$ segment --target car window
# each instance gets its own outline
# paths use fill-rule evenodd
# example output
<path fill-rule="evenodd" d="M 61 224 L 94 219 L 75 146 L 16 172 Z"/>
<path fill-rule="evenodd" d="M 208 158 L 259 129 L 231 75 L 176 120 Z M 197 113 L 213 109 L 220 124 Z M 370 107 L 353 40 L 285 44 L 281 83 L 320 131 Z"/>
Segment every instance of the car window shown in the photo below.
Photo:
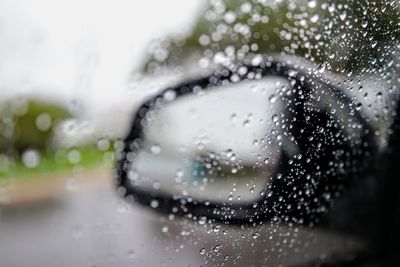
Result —
<path fill-rule="evenodd" d="M 397 185 L 395 177 L 398 148 L 398 100 L 400 81 L 400 5 L 399 1 L 341 0 L 209 0 L 187 1 L 180 0 L 135 2 L 62 1 L 5 1 L 0 4 L 0 185 L 0 266 L 396 266 L 397 260 L 392 250 L 397 234 Z"/>

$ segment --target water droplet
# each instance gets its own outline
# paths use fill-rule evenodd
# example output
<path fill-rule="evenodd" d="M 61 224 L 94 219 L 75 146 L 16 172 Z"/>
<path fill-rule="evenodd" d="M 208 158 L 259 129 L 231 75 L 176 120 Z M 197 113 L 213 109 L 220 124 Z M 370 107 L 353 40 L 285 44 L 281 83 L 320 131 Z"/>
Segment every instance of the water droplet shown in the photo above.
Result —
<path fill-rule="evenodd" d="M 236 18 L 236 14 L 234 12 L 230 11 L 226 13 L 225 13 L 224 17 L 224 21 L 229 24 L 230 24 L 234 22 L 235 22 Z"/>
<path fill-rule="evenodd" d="M 78 164 L 81 160 L 81 155 L 79 151 L 75 149 L 74 149 L 70 151 L 69 151 L 67 156 L 68 160 L 71 164 Z"/>
<path fill-rule="evenodd" d="M 260 233 L 256 232 L 252 235 L 253 239 L 258 239 L 256 238 L 260 237 Z"/>
<path fill-rule="evenodd" d="M 163 226 L 165 227 L 162 227 L 161 231 L 164 233 L 167 233 L 169 230 L 168 226 Z"/>
<path fill-rule="evenodd" d="M 313 15 L 310 19 L 310 20 L 312 23 L 316 23 L 319 19 L 319 15 L 317 14 Z"/>
<path fill-rule="evenodd" d="M 250 3 L 248 2 L 244 3 L 241 5 L 241 11 L 244 13 L 248 13 L 250 12 L 252 7 Z"/>
<path fill-rule="evenodd" d="M 317 1 L 315 0 L 310 0 L 307 5 L 309 6 L 307 7 L 314 8 L 317 6 Z"/>
<path fill-rule="evenodd" d="M 21 160 L 24 165 L 29 168 L 33 168 L 37 167 L 40 163 L 41 159 L 41 157 L 38 151 L 31 149 L 30 149 L 23 152 Z"/>
<path fill-rule="evenodd" d="M 261 55 L 257 55 L 255 56 L 254 56 L 251 62 L 253 66 L 257 66 L 261 64 L 262 60 L 263 59 Z"/>
<path fill-rule="evenodd" d="M 161 147 L 158 145 L 153 145 L 151 148 L 151 153 L 155 155 L 159 155 L 161 152 Z"/>
<path fill-rule="evenodd" d="M 328 9 L 329 12 L 332 13 L 334 12 L 336 8 L 335 3 L 330 3 Z"/>
<path fill-rule="evenodd" d="M 154 182 L 153 184 L 153 188 L 157 190 L 159 190 L 161 186 L 160 182 Z"/>
<path fill-rule="evenodd" d="M 318 68 L 318 72 L 321 73 L 323 73 L 326 69 L 326 63 L 324 62 L 320 64 Z"/>
<path fill-rule="evenodd" d="M 176 92 L 171 90 L 166 90 L 168 91 L 164 92 L 163 97 L 166 101 L 171 101 L 175 99 L 176 97 Z"/>
<path fill-rule="evenodd" d="M 203 255 L 206 253 L 206 249 L 205 248 L 201 248 L 203 249 L 200 249 L 200 254 Z"/>
<path fill-rule="evenodd" d="M 105 151 L 109 149 L 110 147 L 110 141 L 107 139 L 102 139 L 97 142 L 97 146 L 98 150 L 103 151 Z"/>
<path fill-rule="evenodd" d="M 51 127 L 52 121 L 51 117 L 48 113 L 44 113 L 40 115 L 36 118 L 36 127 L 41 131 L 48 131 Z"/>
<path fill-rule="evenodd" d="M 150 204 L 151 207 L 154 208 L 158 208 L 159 204 L 160 203 L 156 200 L 152 200 Z"/>
<path fill-rule="evenodd" d="M 200 225 L 204 225 L 206 222 L 207 218 L 203 216 L 204 217 L 200 217 L 198 221 L 198 222 Z"/>
<path fill-rule="evenodd" d="M 176 174 L 177 177 L 183 177 L 184 173 L 183 170 L 179 169 L 177 169 Z"/>
<path fill-rule="evenodd" d="M 368 21 L 363 21 L 361 24 L 362 27 L 365 28 L 368 26 Z"/>
<path fill-rule="evenodd" d="M 74 192 L 79 190 L 79 185 L 78 181 L 74 178 L 69 178 L 66 182 L 66 189 L 69 191 Z"/>
<path fill-rule="evenodd" d="M 347 15 L 346 11 L 345 11 L 339 15 L 340 19 L 343 21 L 346 19 Z"/>
<path fill-rule="evenodd" d="M 202 34 L 199 39 L 199 43 L 203 46 L 209 45 L 210 43 L 210 37 L 206 35 Z"/>

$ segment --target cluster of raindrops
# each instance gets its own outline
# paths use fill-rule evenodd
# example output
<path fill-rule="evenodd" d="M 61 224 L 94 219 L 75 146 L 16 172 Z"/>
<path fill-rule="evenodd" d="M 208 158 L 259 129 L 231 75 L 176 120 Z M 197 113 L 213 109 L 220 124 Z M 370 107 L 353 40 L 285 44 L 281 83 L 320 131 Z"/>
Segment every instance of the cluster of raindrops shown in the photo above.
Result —
<path fill-rule="evenodd" d="M 146 66 L 150 72 L 160 67 L 193 66 L 206 71 L 221 66 L 230 70 L 224 85 L 245 80 L 261 79 L 260 73 L 250 70 L 250 66 L 268 68 L 276 61 L 295 56 L 303 60 L 289 62 L 290 69 L 286 74 L 290 85 L 275 84 L 278 90 L 268 92 L 268 105 L 284 105 L 285 112 L 274 112 L 266 119 L 273 126 L 264 137 L 254 139 L 252 144 L 268 153 L 258 155 L 252 170 L 269 167 L 273 169 L 279 163 L 281 168 L 271 176 L 268 184 L 262 188 L 249 181 L 246 185 L 248 194 L 258 196 L 250 204 L 241 208 L 252 210 L 247 213 L 229 206 L 243 199 L 238 192 L 238 183 L 226 182 L 229 194 L 223 197 L 221 207 L 214 207 L 212 201 L 198 200 L 185 188 L 171 197 L 176 201 L 168 218 L 173 221 L 177 214 L 182 212 L 186 219 L 193 220 L 209 234 L 218 237 L 212 246 L 202 246 L 198 251 L 207 264 L 224 265 L 224 261 L 230 262 L 236 255 L 224 253 L 227 242 L 223 242 L 222 237 L 232 235 L 223 223 L 239 217 L 252 226 L 265 226 L 264 216 L 269 220 L 268 231 L 250 230 L 240 237 L 248 242 L 250 248 L 266 240 L 272 244 L 263 252 L 285 254 L 287 249 L 299 254 L 316 240 L 302 242 L 298 240 L 299 225 L 312 226 L 319 221 L 319 215 L 327 213 L 333 200 L 341 195 L 348 182 L 361 168 L 360 158 L 370 158 L 376 141 L 381 148 L 385 146 L 390 135 L 390 124 L 397 102 L 390 97 L 397 95 L 400 83 L 399 72 L 399 11 L 396 1 L 262 1 L 233 1 L 211 0 L 197 25 L 189 35 L 155 42 L 149 49 L 150 56 Z M 214 181 L 213 175 L 228 176 L 251 173 L 231 148 L 219 153 L 207 149 L 210 138 L 200 135 L 195 141 L 196 147 L 201 153 L 188 160 L 192 164 L 190 169 L 177 169 L 173 178 L 177 184 L 199 186 L 205 193 Z M 257 122 L 253 113 L 243 115 L 238 111 L 230 114 L 228 119 L 233 123 L 248 129 Z M 199 203 L 208 210 L 208 216 L 193 215 L 190 210 Z M 177 98 L 176 93 L 167 90 L 162 98 L 169 103 Z M 154 156 L 163 152 L 163 148 L 155 144 L 149 149 Z M 162 204 L 156 197 L 149 204 L 152 209 L 159 209 Z M 180 235 L 194 238 L 192 232 L 185 229 Z M 170 233 L 170 227 L 163 225 L 160 231 L 165 234 Z M 275 225 L 289 226 L 281 233 Z M 283 63 L 275 68 L 277 72 L 287 66 Z M 158 181 L 152 187 L 157 190 L 161 187 Z M 192 112 L 192 119 L 196 120 L 199 114 Z M 283 151 L 287 154 L 283 157 L 276 155 Z M 201 96 L 199 88 L 192 92 Z"/>
<path fill-rule="evenodd" d="M 157 65 L 164 64 L 177 66 L 182 65 L 192 65 L 193 58 L 197 58 L 198 66 L 202 69 L 207 69 L 216 65 L 233 68 L 237 63 L 251 58 L 254 64 L 258 64 L 260 56 L 275 54 L 301 56 L 312 62 L 320 65 L 319 72 L 323 72 L 327 69 L 343 73 L 360 72 L 379 62 L 390 62 L 389 57 L 385 55 L 396 49 L 394 42 L 398 35 L 398 11 L 395 1 L 382 2 L 366 1 L 339 1 L 329 2 L 310 0 L 305 2 L 287 1 L 260 1 L 256 0 L 237 3 L 233 1 L 211 0 L 191 33 L 175 38 L 166 38 L 161 41 L 156 41 L 149 50 L 150 56 L 147 66 L 151 69 L 157 69 Z M 193 57 L 194 50 L 198 56 Z"/>

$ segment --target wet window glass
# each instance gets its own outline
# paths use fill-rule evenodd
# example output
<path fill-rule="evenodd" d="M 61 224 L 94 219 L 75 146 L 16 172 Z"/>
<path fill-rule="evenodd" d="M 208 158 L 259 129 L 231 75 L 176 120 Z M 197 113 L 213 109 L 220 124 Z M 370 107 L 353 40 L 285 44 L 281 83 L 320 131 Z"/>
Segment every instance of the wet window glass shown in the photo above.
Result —
<path fill-rule="evenodd" d="M 0 266 L 397 266 L 395 244 L 399 237 L 399 182 L 396 178 L 400 145 L 399 89 L 400 83 L 400 3 L 395 0 L 273 0 L 123 1 L 4 1 L 0 3 L 0 186 Z"/>

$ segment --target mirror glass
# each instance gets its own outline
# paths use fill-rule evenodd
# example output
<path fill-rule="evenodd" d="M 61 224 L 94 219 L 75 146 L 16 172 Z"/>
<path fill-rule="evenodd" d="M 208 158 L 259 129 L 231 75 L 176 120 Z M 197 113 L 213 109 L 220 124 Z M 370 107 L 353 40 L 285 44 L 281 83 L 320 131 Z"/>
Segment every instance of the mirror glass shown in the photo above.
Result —
<path fill-rule="evenodd" d="M 248 80 L 205 90 L 178 97 L 171 91 L 165 92 L 163 103 L 148 113 L 143 123 L 144 131 L 141 147 L 136 154 L 128 175 L 131 183 L 147 190 L 158 190 L 169 194 L 193 198 L 200 201 L 239 202 L 248 202 L 260 198 L 264 193 L 270 179 L 275 173 L 280 160 L 283 140 L 286 138 L 282 131 L 287 120 L 281 95 L 290 95 L 291 89 L 287 80 L 273 77 L 256 80 Z"/>

